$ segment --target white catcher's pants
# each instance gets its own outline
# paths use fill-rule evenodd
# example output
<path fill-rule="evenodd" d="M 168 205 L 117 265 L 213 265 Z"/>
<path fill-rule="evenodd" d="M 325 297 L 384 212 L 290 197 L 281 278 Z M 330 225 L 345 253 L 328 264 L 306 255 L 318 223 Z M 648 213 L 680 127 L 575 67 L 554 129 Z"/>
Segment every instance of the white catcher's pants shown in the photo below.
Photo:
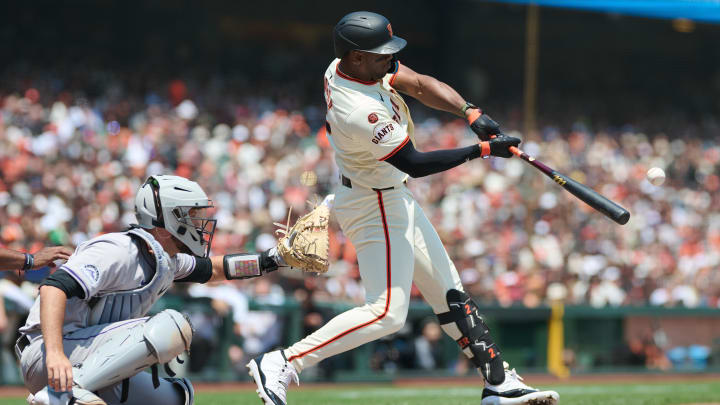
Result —
<path fill-rule="evenodd" d="M 116 344 L 117 339 L 128 335 L 132 329 L 142 328 L 148 317 L 134 319 L 106 324 L 97 325 L 77 330 L 63 337 L 63 350 L 73 366 L 79 366 L 92 353 L 99 350 L 106 344 Z M 139 405 L 154 404 L 171 405 L 184 403 L 184 397 L 171 383 L 160 377 L 160 385 L 157 389 L 153 387 L 151 373 L 139 372 L 129 379 L 129 395 L 127 401 L 122 405 Z M 47 370 L 45 366 L 45 347 L 42 336 L 36 336 L 32 341 L 22 352 L 20 359 L 21 370 L 26 388 L 32 393 L 36 393 L 48 384 Z M 110 405 L 120 403 L 122 388 L 122 383 L 118 383 L 102 389 L 96 393 Z"/>
<path fill-rule="evenodd" d="M 390 190 L 377 191 L 354 185 L 352 189 L 339 184 L 336 190 L 334 208 L 339 224 L 356 249 L 360 273 L 366 292 L 366 303 L 337 316 L 318 330 L 285 350 L 285 355 L 298 371 L 329 357 L 398 331 L 404 324 L 408 310 L 411 288 L 413 280 L 435 313 L 447 312 L 446 291 L 454 288 L 462 291 L 460 278 L 437 233 L 407 187 L 402 185 Z"/>

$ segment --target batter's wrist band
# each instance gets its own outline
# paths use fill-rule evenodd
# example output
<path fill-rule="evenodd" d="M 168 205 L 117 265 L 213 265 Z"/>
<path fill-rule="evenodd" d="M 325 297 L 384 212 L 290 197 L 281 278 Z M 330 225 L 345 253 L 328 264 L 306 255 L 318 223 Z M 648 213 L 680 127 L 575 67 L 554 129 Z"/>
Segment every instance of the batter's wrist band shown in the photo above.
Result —
<path fill-rule="evenodd" d="M 465 114 L 468 109 L 479 109 L 477 106 L 469 102 L 465 102 L 467 103 L 461 108 L 463 114 Z"/>
<path fill-rule="evenodd" d="M 223 256 L 223 269 L 227 280 L 251 278 L 261 276 L 262 272 L 260 264 L 261 255 L 257 254 L 232 254 Z"/>
<path fill-rule="evenodd" d="M 482 114 L 481 110 L 478 109 L 474 109 L 474 110 L 470 112 L 470 114 L 466 116 L 469 125 L 473 126 L 472 125 Z"/>
<path fill-rule="evenodd" d="M 485 159 L 489 157 L 491 153 L 490 144 L 488 141 L 484 141 L 479 143 L 479 144 L 481 151 L 481 156 L 484 160 Z"/>
<path fill-rule="evenodd" d="M 28 253 L 24 253 L 25 257 L 25 261 L 22 270 L 31 270 L 34 266 L 34 257 L 33 255 Z"/>

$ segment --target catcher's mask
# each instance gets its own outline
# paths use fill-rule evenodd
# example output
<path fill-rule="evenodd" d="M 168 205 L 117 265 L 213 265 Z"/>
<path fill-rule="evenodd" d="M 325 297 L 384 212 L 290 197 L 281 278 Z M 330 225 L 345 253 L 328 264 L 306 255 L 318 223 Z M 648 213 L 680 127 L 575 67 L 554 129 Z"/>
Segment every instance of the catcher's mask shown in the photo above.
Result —
<path fill-rule="evenodd" d="M 202 257 L 208 257 L 216 225 L 216 220 L 210 218 L 207 210 L 215 206 L 198 184 L 180 176 L 159 175 L 149 177 L 137 193 L 135 201 L 135 212 L 140 226 L 147 229 L 158 227 L 166 229 L 173 236 L 192 254 Z"/>

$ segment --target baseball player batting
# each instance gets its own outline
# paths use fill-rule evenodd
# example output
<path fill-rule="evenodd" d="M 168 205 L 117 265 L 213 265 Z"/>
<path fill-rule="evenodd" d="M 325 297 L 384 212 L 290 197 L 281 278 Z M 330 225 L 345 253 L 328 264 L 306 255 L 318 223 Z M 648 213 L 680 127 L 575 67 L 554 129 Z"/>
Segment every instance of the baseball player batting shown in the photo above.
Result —
<path fill-rule="evenodd" d="M 267 353 L 249 362 L 248 367 L 258 387 L 258 393 L 266 404 L 285 405 L 288 384 L 298 381 L 298 373 L 326 358 L 398 331 L 406 321 L 412 282 L 416 284 L 436 314 L 443 330 L 457 342 L 486 381 L 481 404 L 556 404 L 559 398 L 557 392 L 536 390 L 524 384 L 519 376 L 502 359 L 501 350 L 493 340 L 476 304 L 464 291 L 456 269 L 434 228 L 406 186 L 408 177 L 419 177 L 448 170 L 472 159 L 493 156 L 508 158 L 512 156 L 509 147 L 518 145 L 521 140 L 502 134 L 497 123 L 475 106 L 467 102 L 451 87 L 431 77 L 419 74 L 397 61 L 393 55 L 406 46 L 406 41 L 394 35 L 389 21 L 383 16 L 370 12 L 353 12 L 342 18 L 334 29 L 334 48 L 336 57 L 325 72 L 324 89 L 327 104 L 326 127 L 341 175 L 341 184 L 336 188 L 334 208 L 339 224 L 356 249 L 359 269 L 366 292 L 366 303 L 337 316 L 315 332 L 286 349 Z M 413 121 L 400 93 L 412 96 L 427 106 L 466 118 L 481 142 L 474 146 L 423 153 L 415 149 Z"/>
<path fill-rule="evenodd" d="M 138 224 L 125 232 L 105 234 L 81 244 L 64 265 L 41 283 L 40 294 L 33 306 L 15 347 L 20 362 L 25 385 L 32 394 L 27 398 L 30 405 L 73 405 L 135 404 L 192 405 L 194 393 L 190 380 L 183 378 L 158 378 L 157 365 L 167 363 L 190 348 L 193 331 L 188 319 L 177 311 L 165 310 L 151 317 L 145 317 L 153 304 L 176 282 L 204 282 L 256 277 L 285 265 L 276 247 L 258 254 L 209 255 L 216 222 L 205 211 L 214 206 L 198 183 L 176 176 L 152 176 L 138 191 L 134 202 Z M 154 368 L 152 374 L 138 372 L 148 367 Z"/>

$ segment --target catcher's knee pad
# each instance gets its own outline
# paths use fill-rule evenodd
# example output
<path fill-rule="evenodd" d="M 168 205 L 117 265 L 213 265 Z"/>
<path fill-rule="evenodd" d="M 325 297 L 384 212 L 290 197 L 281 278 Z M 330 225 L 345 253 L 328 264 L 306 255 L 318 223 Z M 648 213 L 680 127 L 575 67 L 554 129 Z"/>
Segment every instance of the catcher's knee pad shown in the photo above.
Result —
<path fill-rule="evenodd" d="M 178 312 L 173 310 L 165 310 L 146 320 L 141 326 L 128 328 L 126 333 L 116 333 L 111 340 L 106 342 L 91 353 L 74 372 L 74 381 L 82 388 L 93 391 L 115 384 L 136 374 L 145 368 L 161 363 L 166 363 L 184 351 L 189 349 L 192 336 L 192 328 L 190 322 Z"/>
<path fill-rule="evenodd" d="M 436 315 L 439 321 L 445 331 L 456 340 L 462 350 L 478 369 L 485 379 L 491 384 L 496 385 L 502 383 L 505 377 L 503 364 L 498 347 L 492 340 L 488 327 L 480 315 L 478 307 L 466 293 L 452 288 L 445 294 L 450 311 Z"/>
<path fill-rule="evenodd" d="M 146 341 L 152 347 L 158 363 L 167 363 L 177 356 L 190 348 L 193 332 L 192 327 L 189 321 L 185 316 L 174 310 L 169 309 L 163 311 L 148 319 L 145 323 L 143 333 Z"/>

